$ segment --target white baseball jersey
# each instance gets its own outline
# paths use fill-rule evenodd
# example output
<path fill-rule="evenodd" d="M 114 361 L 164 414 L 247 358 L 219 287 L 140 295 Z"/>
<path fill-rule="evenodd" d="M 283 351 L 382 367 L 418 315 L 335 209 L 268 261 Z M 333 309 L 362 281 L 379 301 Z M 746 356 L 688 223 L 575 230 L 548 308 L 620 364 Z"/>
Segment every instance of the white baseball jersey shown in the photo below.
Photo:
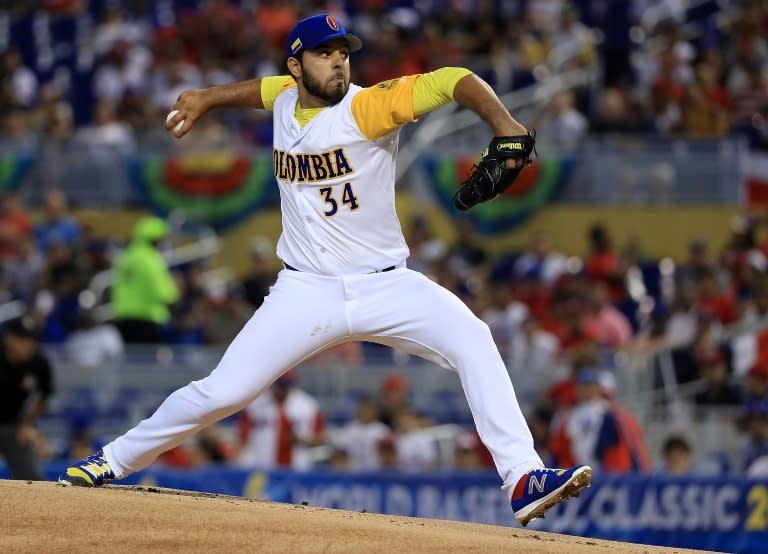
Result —
<path fill-rule="evenodd" d="M 280 188 L 283 230 L 277 248 L 277 254 L 283 261 L 300 270 L 327 275 L 359 274 L 403 264 L 409 253 L 395 209 L 394 180 L 399 128 L 375 140 L 370 140 L 363 135 L 352 112 L 353 99 L 363 89 L 351 84 L 348 93 L 338 104 L 325 108 L 302 129 L 294 116 L 298 93 L 297 88 L 289 88 L 278 96 L 274 105 L 274 131 L 273 169 Z"/>

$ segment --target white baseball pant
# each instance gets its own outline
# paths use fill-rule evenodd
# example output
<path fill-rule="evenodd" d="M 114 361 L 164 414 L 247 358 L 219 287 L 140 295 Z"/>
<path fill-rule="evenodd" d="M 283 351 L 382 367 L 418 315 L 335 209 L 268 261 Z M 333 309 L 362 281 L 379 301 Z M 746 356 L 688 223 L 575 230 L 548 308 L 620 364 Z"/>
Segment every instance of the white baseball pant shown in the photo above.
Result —
<path fill-rule="evenodd" d="M 528 469 L 544 466 L 533 446 L 532 436 L 518 404 L 511 381 L 486 324 L 477 318 L 461 300 L 420 273 L 402 267 L 386 272 L 345 276 L 326 276 L 284 269 L 263 303 L 229 346 L 215 370 L 206 378 L 193 382 L 171 394 L 152 416 L 103 448 L 106 458 L 118 479 L 147 467 L 162 453 L 176 446 L 201 429 L 242 409 L 282 374 L 313 355 L 331 346 L 347 341 L 362 340 L 384 344 L 421 357 L 458 372 L 480 438 L 490 451 L 503 482 L 503 488 L 510 498 L 517 481 Z"/>

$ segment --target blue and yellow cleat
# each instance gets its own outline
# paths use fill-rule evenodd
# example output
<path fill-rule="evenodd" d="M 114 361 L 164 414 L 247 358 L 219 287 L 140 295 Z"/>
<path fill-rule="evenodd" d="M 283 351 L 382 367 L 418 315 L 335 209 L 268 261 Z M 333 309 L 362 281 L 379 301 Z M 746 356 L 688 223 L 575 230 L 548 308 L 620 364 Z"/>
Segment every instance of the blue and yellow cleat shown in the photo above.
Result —
<path fill-rule="evenodd" d="M 519 481 L 515 489 L 511 503 L 516 519 L 525 527 L 532 519 L 543 518 L 546 511 L 555 505 L 571 497 L 578 496 L 583 488 L 590 487 L 592 476 L 592 468 L 585 465 L 564 469 L 541 468 L 530 470 Z"/>
<path fill-rule="evenodd" d="M 102 449 L 95 454 L 87 457 L 76 464 L 67 468 L 64 475 L 59 476 L 58 482 L 63 485 L 71 485 L 87 487 L 97 487 L 103 485 L 106 481 L 114 479 L 115 475 L 105 457 Z"/>

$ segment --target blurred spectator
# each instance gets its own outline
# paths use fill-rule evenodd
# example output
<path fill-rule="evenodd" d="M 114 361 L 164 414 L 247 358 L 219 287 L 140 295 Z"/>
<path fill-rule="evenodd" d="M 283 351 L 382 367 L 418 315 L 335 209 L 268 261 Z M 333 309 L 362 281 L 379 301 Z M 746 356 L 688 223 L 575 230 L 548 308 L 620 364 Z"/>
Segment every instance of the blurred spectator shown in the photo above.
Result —
<path fill-rule="evenodd" d="M 763 277 L 757 281 L 751 291 L 751 296 L 745 299 L 745 304 L 738 324 L 746 330 L 754 329 L 768 322 L 768 279 Z"/>
<path fill-rule="evenodd" d="M 593 64 L 597 56 L 594 33 L 580 20 L 581 15 L 574 5 L 569 3 L 564 3 L 560 16 L 559 27 L 553 34 L 553 47 L 550 56 L 551 63 L 555 69 L 570 69 L 576 67 L 587 67 Z"/>
<path fill-rule="evenodd" d="M 550 451 L 559 467 L 571 463 L 588 464 L 598 471 L 620 473 L 636 471 L 642 468 L 645 463 L 642 440 L 642 436 L 636 437 L 637 430 L 627 428 L 626 417 L 606 399 L 604 391 L 600 384 L 600 373 L 593 369 L 586 369 L 579 372 L 576 377 L 577 403 L 573 408 L 557 416 L 554 425 L 555 430 L 550 439 Z"/>
<path fill-rule="evenodd" d="M 728 371 L 721 352 L 716 348 L 710 348 L 700 353 L 698 359 L 702 389 L 694 398 L 699 418 L 705 418 L 709 407 L 739 406 L 742 402 L 741 394 L 737 387 L 728 382 Z"/>
<path fill-rule="evenodd" d="M 528 306 L 512 298 L 512 290 L 509 283 L 503 280 L 489 283 L 488 289 L 489 303 L 479 314 L 481 319 L 488 325 L 496 345 L 503 357 L 507 357 L 511 351 L 513 338 L 519 333 L 520 326 L 529 313 Z"/>
<path fill-rule="evenodd" d="M 101 447 L 92 436 L 90 429 L 84 427 L 83 429 L 75 430 L 70 433 L 69 441 L 65 449 L 60 456 L 65 459 L 72 461 L 82 459 Z"/>
<path fill-rule="evenodd" d="M 273 249 L 268 240 L 262 237 L 256 237 L 251 241 L 250 256 L 250 261 L 248 272 L 242 281 L 246 300 L 254 309 L 258 309 L 269 292 L 269 288 L 273 285 L 276 280 L 276 273 L 269 269 L 269 262 L 273 255 Z"/>
<path fill-rule="evenodd" d="M 217 464 L 229 462 L 235 457 L 235 447 L 223 438 L 222 428 L 218 425 L 214 424 L 203 429 L 193 437 L 190 438 L 180 445 L 160 455 L 156 463 L 172 467 L 188 469 L 204 466 L 212 463 Z"/>
<path fill-rule="evenodd" d="M 209 295 L 209 299 L 207 303 L 207 312 L 203 320 L 205 340 L 207 343 L 219 345 L 229 344 L 242 329 L 254 313 L 254 308 L 247 302 L 244 288 L 238 284 L 227 286 L 222 284 L 216 292 Z"/>
<path fill-rule="evenodd" d="M 44 124 L 43 130 L 44 138 L 36 152 L 35 162 L 26 181 L 23 186 L 29 191 L 31 199 L 37 200 L 41 191 L 53 191 L 65 181 L 67 175 L 71 170 L 78 157 L 83 157 L 82 153 L 77 152 L 72 140 L 74 135 L 75 124 L 72 107 L 66 101 L 60 100 L 52 109 Z M 54 94 L 61 94 L 57 89 Z"/>
<path fill-rule="evenodd" d="M 390 428 L 377 420 L 376 402 L 369 398 L 364 398 L 359 403 L 357 409 L 357 416 L 355 420 L 348 423 L 339 430 L 337 444 L 347 455 L 349 469 L 355 471 L 367 471 L 377 469 L 379 462 L 377 447 L 378 441 L 392 433 Z"/>
<path fill-rule="evenodd" d="M 465 432 L 458 435 L 455 440 L 454 464 L 453 468 L 457 470 L 477 470 L 482 468 L 478 451 L 478 446 L 479 440 L 473 432 Z"/>
<path fill-rule="evenodd" d="M 410 409 L 402 409 L 397 414 L 395 421 L 395 429 L 398 437 L 397 442 L 398 468 L 405 471 L 425 471 L 434 467 L 437 462 L 437 448 L 434 440 L 424 428 L 421 419 Z"/>
<path fill-rule="evenodd" d="M 315 365 L 330 367 L 348 367 L 361 365 L 365 361 L 363 344 L 359 341 L 352 341 L 338 344 L 322 351 L 316 354 L 305 362 Z"/>
<path fill-rule="evenodd" d="M 727 110 L 730 105 L 730 98 L 725 88 L 723 87 L 719 78 L 717 65 L 708 59 L 699 63 L 696 68 L 696 82 L 701 88 L 702 93 L 705 99 L 712 105 Z"/>
<path fill-rule="evenodd" d="M 483 266 L 488 260 L 489 256 L 475 230 L 472 222 L 468 219 L 463 218 L 456 221 L 456 239 L 449 249 L 448 256 L 450 269 L 455 273 L 464 277 L 469 276 L 474 271 Z"/>
<path fill-rule="evenodd" d="M 714 275 L 711 271 L 705 271 L 700 274 L 696 286 L 696 309 L 701 314 L 707 314 L 713 317 L 721 324 L 726 325 L 733 323 L 737 320 L 736 301 L 732 292 L 721 288 Z"/>
<path fill-rule="evenodd" d="M 681 347 L 675 348 L 671 351 L 675 382 L 679 384 L 688 383 L 698 380 L 702 374 L 702 364 L 706 364 L 722 355 L 717 342 L 717 337 L 709 330 L 713 317 L 704 315 L 697 318 L 697 327 L 691 342 Z"/>
<path fill-rule="evenodd" d="M 23 109 L 14 107 L 0 112 L 0 120 L 2 123 L 2 133 L 0 136 L 0 148 L 26 156 L 30 156 L 34 155 L 39 147 L 41 140 L 40 136 L 33 127 L 29 112 Z"/>
<path fill-rule="evenodd" d="M 67 198 L 60 190 L 50 190 L 44 195 L 43 220 L 34 228 L 34 234 L 40 252 L 47 253 L 49 247 L 52 242 L 62 243 L 70 247 L 78 246 L 81 236 L 80 225 L 69 214 Z"/>
<path fill-rule="evenodd" d="M 4 458 L 13 479 L 42 480 L 36 452 L 36 445 L 41 439 L 36 426 L 38 419 L 45 411 L 48 399 L 53 394 L 52 370 L 48 358 L 38 347 L 39 328 L 31 316 L 23 316 L 4 323 L 2 331 L 2 343 L 0 347 L 0 454 Z"/>
<path fill-rule="evenodd" d="M 627 343 L 632 336 L 632 330 L 627 318 L 610 303 L 610 293 L 608 287 L 605 283 L 595 283 L 591 290 L 587 310 L 583 317 L 582 325 L 587 334 L 595 339 L 599 344 L 613 348 L 619 347 Z"/>
<path fill-rule="evenodd" d="M 350 470 L 350 458 L 348 452 L 342 448 L 334 447 L 328 461 L 328 466 L 331 470 L 344 472 Z M 372 452 L 375 456 L 377 452 L 377 446 L 375 443 L 372 448 Z"/>
<path fill-rule="evenodd" d="M 407 242 L 410 252 L 407 264 L 410 269 L 429 275 L 431 264 L 437 259 L 445 255 L 447 247 L 441 239 L 435 236 L 430 227 L 428 220 L 422 216 L 416 216 L 410 221 L 409 232 Z"/>
<path fill-rule="evenodd" d="M 205 465 L 210 463 L 219 464 L 228 462 L 234 459 L 236 452 L 234 446 L 223 438 L 220 426 L 212 425 L 203 429 L 195 435 L 194 450 L 196 461 L 196 465 Z"/>
<path fill-rule="evenodd" d="M 12 192 L 6 192 L 3 196 L 0 205 L 0 263 L 19 253 L 20 243 L 30 236 L 31 236 L 32 224 L 28 216 L 22 208 L 17 195 Z"/>
<path fill-rule="evenodd" d="M 695 289 L 688 286 L 682 286 L 677 288 L 666 324 L 666 331 L 665 338 L 668 345 L 675 347 L 687 345 L 691 343 L 695 337 L 698 325 L 699 315 L 695 308 Z"/>
<path fill-rule="evenodd" d="M 104 405 L 111 405 L 118 391 L 120 384 L 119 369 L 125 353 L 125 345 L 118 329 L 112 324 L 98 321 L 92 311 L 80 310 L 77 327 L 68 335 L 65 345 L 68 359 L 87 379 L 88 384 L 97 391 L 99 397 Z"/>
<path fill-rule="evenodd" d="M 567 257 L 555 250 L 550 240 L 542 235 L 536 235 L 532 239 L 528 249 L 515 260 L 514 271 L 518 278 L 524 278 L 532 274 L 539 275 L 544 284 L 552 287 L 566 271 Z"/>
<path fill-rule="evenodd" d="M 79 295 L 85 284 L 85 274 L 77 258 L 75 249 L 56 239 L 49 241 L 46 264 L 41 273 L 40 281 L 42 289 L 52 295 L 53 305 L 47 316 L 46 328 L 43 339 L 52 342 L 61 342 L 65 336 L 76 328 L 80 308 L 79 301 Z"/>
<path fill-rule="evenodd" d="M 577 151 L 582 145 L 588 130 L 588 123 L 586 117 L 575 108 L 575 97 L 573 91 L 564 91 L 557 94 L 546 109 L 536 117 L 530 126 L 538 131 L 538 140 L 552 144 L 558 152 L 569 153 Z"/>
<path fill-rule="evenodd" d="M 112 43 L 104 47 L 104 56 L 93 77 L 94 95 L 98 101 L 118 106 L 130 95 L 144 92 L 145 86 L 146 73 L 150 70 L 152 54 L 146 47 L 117 37 Z"/>
<path fill-rule="evenodd" d="M 768 401 L 768 364 L 764 360 L 760 360 L 751 366 L 746 375 L 744 385 L 745 389 L 744 400 L 744 407 L 750 408 Z"/>
<path fill-rule="evenodd" d="M 634 95 L 623 92 L 614 88 L 607 88 L 598 92 L 599 96 L 597 102 L 596 113 L 592 116 L 590 121 L 591 125 L 590 130 L 595 133 L 622 133 L 649 132 L 653 130 L 653 124 L 646 112 L 646 107 L 642 100 Z"/>
<path fill-rule="evenodd" d="M 254 11 L 254 20 L 260 31 L 271 46 L 277 49 L 282 49 L 290 31 L 295 25 L 299 18 L 299 14 L 296 8 L 288 3 L 272 0 L 260 1 L 257 7 Z"/>
<path fill-rule="evenodd" d="M 398 442 L 397 438 L 394 434 L 390 434 L 379 439 L 377 443 L 378 467 L 380 470 L 387 471 L 392 471 L 399 468 L 398 451 Z"/>
<path fill-rule="evenodd" d="M 14 49 L 7 49 L 0 56 L 0 85 L 4 90 L 3 96 L 7 96 L 16 106 L 31 107 L 36 98 L 38 89 L 38 79 L 34 72 L 29 68 L 23 65 L 22 59 L 18 51 Z"/>
<path fill-rule="evenodd" d="M 657 130 L 663 133 L 677 132 L 682 126 L 682 109 L 685 102 L 685 84 L 682 80 L 682 73 L 680 69 L 680 60 L 674 51 L 665 49 L 658 56 L 658 73 L 651 86 L 652 106 L 655 117 L 655 125 Z"/>
<path fill-rule="evenodd" d="M 768 473 L 766 471 L 765 458 L 768 457 L 768 402 L 763 401 L 754 403 L 747 407 L 746 418 L 748 436 L 748 440 L 742 454 L 742 467 L 747 476 L 752 477 L 765 477 Z"/>
<path fill-rule="evenodd" d="M 96 112 L 93 124 L 79 129 L 73 139 L 86 150 L 94 154 L 101 153 L 106 150 L 113 154 L 126 155 L 132 153 L 136 150 L 136 144 L 132 128 L 118 117 L 117 106 L 110 101 L 102 100 L 96 104 Z"/>
<path fill-rule="evenodd" d="M 692 289 L 702 276 L 713 273 L 717 276 L 717 280 L 722 283 L 724 276 L 718 275 L 716 265 L 710 258 L 709 246 L 706 240 L 700 239 L 693 239 L 688 244 L 688 257 L 675 268 L 675 286 L 677 291 L 684 293 L 688 290 Z"/>
<path fill-rule="evenodd" d="M 398 415 L 401 411 L 408 409 L 408 385 L 406 379 L 402 376 L 398 374 L 391 374 L 384 379 L 381 383 L 379 391 L 378 404 L 378 420 L 389 428 L 394 428 L 395 422 Z"/>
<path fill-rule="evenodd" d="M 116 258 L 114 269 L 115 273 L 112 289 L 112 310 L 116 324 L 126 343 L 155 343 L 163 341 L 162 326 L 168 323 L 171 317 L 167 307 L 179 298 L 179 291 L 158 249 L 158 244 L 168 233 L 168 225 L 162 220 L 155 217 L 144 217 L 137 222 L 134 228 L 132 243 Z"/>
<path fill-rule="evenodd" d="M 768 82 L 763 65 L 753 62 L 748 62 L 746 69 L 746 83 L 740 86 L 734 86 L 729 89 L 731 97 L 730 108 L 730 118 L 731 126 L 737 130 L 744 130 L 748 129 L 753 118 L 768 108 Z"/>
<path fill-rule="evenodd" d="M 534 408 L 532 412 L 527 418 L 534 442 L 534 447 L 537 452 L 546 465 L 551 465 L 552 459 L 548 447 L 553 418 L 556 410 L 548 402 L 544 401 Z"/>
<path fill-rule="evenodd" d="M 550 372 L 555 367 L 559 348 L 559 343 L 557 337 L 541 328 L 537 319 L 530 314 L 520 325 L 519 332 L 514 335 L 509 346 L 508 366 L 509 372 L 518 374 L 527 373 L 538 373 L 543 376 Z"/>
<path fill-rule="evenodd" d="M 101 55 L 110 51 L 115 44 L 142 44 L 148 40 L 147 22 L 141 19 L 129 20 L 124 10 L 117 4 L 107 3 L 101 22 L 96 27 L 93 40 L 93 46 L 97 55 Z"/>
<path fill-rule="evenodd" d="M 570 372 L 566 377 L 555 382 L 544 392 L 543 403 L 543 407 L 557 409 L 566 409 L 575 405 L 577 401 L 577 388 L 576 379 L 580 372 L 587 370 L 591 370 L 598 366 L 600 358 L 597 346 L 592 342 L 589 347 L 583 349 L 575 353 L 570 360 Z"/>
<path fill-rule="evenodd" d="M 45 260 L 41 253 L 37 250 L 34 241 L 30 236 L 19 240 L 16 246 L 17 253 L 5 261 L 2 266 L 3 271 L 2 276 L 10 291 L 13 298 L 20 300 L 28 306 L 32 306 L 36 297 L 41 284 L 42 273 L 45 268 Z"/>
<path fill-rule="evenodd" d="M 456 436 L 454 444 L 454 464 L 453 469 L 458 470 L 482 470 L 495 466 L 489 451 L 483 444 L 475 431 L 465 431 Z"/>
<path fill-rule="evenodd" d="M 602 223 L 594 223 L 589 228 L 588 233 L 589 253 L 585 261 L 584 266 L 585 273 L 588 279 L 592 281 L 597 281 L 601 280 L 612 284 L 621 279 L 620 270 L 620 260 L 618 255 L 614 249 L 611 237 L 607 228 Z"/>
<path fill-rule="evenodd" d="M 729 474 L 731 467 L 730 457 L 721 452 L 715 451 L 697 457 L 690 443 L 684 436 L 674 434 L 666 438 L 662 446 L 662 460 L 656 471 L 662 475 L 679 476 L 691 475 L 702 476 L 716 476 Z"/>
<path fill-rule="evenodd" d="M 681 130 L 684 135 L 693 138 L 716 138 L 725 136 L 729 131 L 728 114 L 724 107 L 711 101 L 700 83 L 692 83 L 686 88 L 685 101 L 683 105 Z"/>
<path fill-rule="evenodd" d="M 674 435 L 667 438 L 664 442 L 662 448 L 662 464 L 658 471 L 666 475 L 685 475 L 691 472 L 693 463 L 692 451 L 689 443 L 683 436 Z"/>
<path fill-rule="evenodd" d="M 291 468 L 295 470 L 310 470 L 314 463 L 310 451 L 312 447 L 325 444 L 325 421 L 317 401 L 307 393 L 296 386 L 295 370 L 291 370 L 276 380 L 270 388 L 262 393 L 241 412 L 241 436 L 242 446 L 235 463 L 242 467 L 272 468 L 276 467 Z"/>

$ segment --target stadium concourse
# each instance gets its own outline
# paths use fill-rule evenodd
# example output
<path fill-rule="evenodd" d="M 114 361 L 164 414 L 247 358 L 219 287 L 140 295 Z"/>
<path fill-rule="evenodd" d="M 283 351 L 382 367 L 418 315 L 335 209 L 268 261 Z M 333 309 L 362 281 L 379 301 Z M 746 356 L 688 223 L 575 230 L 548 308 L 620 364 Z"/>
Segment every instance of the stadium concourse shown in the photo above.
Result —
<path fill-rule="evenodd" d="M 96 491 L 61 487 L 49 484 L 0 481 L 0 514 L 7 527 L 0 539 L 0 550 L 20 553 L 46 551 L 65 552 L 90 550 L 95 542 L 104 550 L 117 553 L 176 551 L 193 552 L 225 551 L 314 553 L 319 552 L 422 552 L 449 553 L 510 551 L 531 554 L 558 554 L 564 551 L 571 553 L 683 554 L 703 551 L 647 546 L 473 524 L 323 509 L 310 506 L 278 504 L 217 495 L 205 495 L 167 489 L 154 489 L 112 486 Z M 120 524 L 94 526 L 92 521 L 114 521 Z M 74 519 L 66 515 L 73 512 L 80 516 Z"/>

